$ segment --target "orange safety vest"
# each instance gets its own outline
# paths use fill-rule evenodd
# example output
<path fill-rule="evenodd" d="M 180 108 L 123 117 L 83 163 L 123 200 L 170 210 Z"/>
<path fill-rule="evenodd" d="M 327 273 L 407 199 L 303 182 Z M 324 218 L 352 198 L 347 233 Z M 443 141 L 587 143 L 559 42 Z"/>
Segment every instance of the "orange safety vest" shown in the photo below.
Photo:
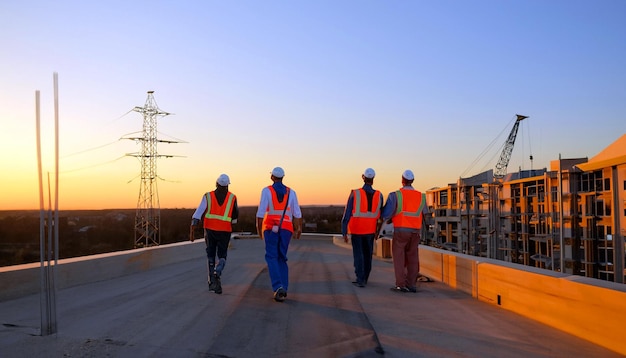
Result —
<path fill-rule="evenodd" d="M 425 195 L 417 190 L 411 190 L 401 189 L 396 191 L 397 201 L 397 208 L 392 220 L 394 227 L 401 227 L 406 228 L 421 229 L 422 223 L 422 211 L 426 201 Z"/>
<path fill-rule="evenodd" d="M 271 195 L 271 199 L 264 218 L 264 230 L 271 230 L 274 225 L 278 226 L 284 210 L 285 214 L 280 228 L 293 232 L 292 213 L 291 207 L 288 204 L 288 198 L 290 190 L 288 187 L 281 203 L 278 200 L 277 194 L 273 186 L 268 186 Z M 285 211 L 286 204 L 287 206 Z"/>
<path fill-rule="evenodd" d="M 221 206 L 218 202 L 214 191 L 205 194 L 207 203 L 207 208 L 204 219 L 204 228 L 216 231 L 232 232 L 232 220 L 233 204 L 236 198 L 236 196 L 230 192 L 227 193 L 226 200 L 225 199 Z"/>
<path fill-rule="evenodd" d="M 353 200 L 352 215 L 348 223 L 348 232 L 352 234 L 362 235 L 375 233 L 378 220 L 380 216 L 380 205 L 382 201 L 382 194 L 377 190 L 375 190 L 372 200 L 373 200 L 371 207 L 374 211 L 368 211 L 368 203 L 366 193 L 364 188 L 352 190 Z"/>

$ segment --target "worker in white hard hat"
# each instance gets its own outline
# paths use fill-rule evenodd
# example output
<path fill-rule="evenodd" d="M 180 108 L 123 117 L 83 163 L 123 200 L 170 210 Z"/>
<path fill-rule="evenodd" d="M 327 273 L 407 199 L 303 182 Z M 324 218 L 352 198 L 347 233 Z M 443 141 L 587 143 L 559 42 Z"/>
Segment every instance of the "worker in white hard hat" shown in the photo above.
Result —
<path fill-rule="evenodd" d="M 275 167 L 271 172 L 270 178 L 273 184 L 262 189 L 260 201 L 256 215 L 257 221 L 256 226 L 258 234 L 265 243 L 265 259 L 267 264 L 275 301 L 282 302 L 286 299 L 289 286 L 289 278 L 287 260 L 288 249 L 291 238 L 300 239 L 302 224 L 302 214 L 295 191 L 282 183 L 286 172 L 280 167 Z"/>
<path fill-rule="evenodd" d="M 216 189 L 203 195 L 200 203 L 192 216 L 192 221 L 190 231 L 190 240 L 194 242 L 193 228 L 203 221 L 204 237 L 206 246 L 209 290 L 218 294 L 222 293 L 221 277 L 226 263 L 228 248 L 232 231 L 232 224 L 236 224 L 238 217 L 238 208 L 236 196 L 229 191 L 230 178 L 225 174 L 221 174 L 216 180 Z M 216 254 L 218 260 L 216 263 Z"/>
<path fill-rule="evenodd" d="M 418 250 L 424 213 L 427 209 L 425 194 L 413 188 L 414 176 L 412 170 L 405 170 L 402 174 L 402 186 L 399 190 L 389 193 L 383 209 L 382 219 L 393 223 L 394 229 L 392 243 L 392 254 L 395 278 L 395 286 L 390 289 L 393 291 L 403 293 L 417 291 L 416 285 L 419 274 L 419 254 Z"/>
<path fill-rule="evenodd" d="M 358 287 L 366 287 L 372 268 L 372 259 L 374 243 L 380 228 L 380 217 L 384 201 L 382 193 L 372 187 L 374 182 L 375 172 L 373 168 L 366 168 L 361 177 L 363 181 L 363 186 L 357 189 L 351 190 L 344 212 L 342 220 L 342 235 L 345 242 L 348 243 L 348 235 L 349 233 L 353 254 L 353 262 L 356 278 L 353 284 Z"/>

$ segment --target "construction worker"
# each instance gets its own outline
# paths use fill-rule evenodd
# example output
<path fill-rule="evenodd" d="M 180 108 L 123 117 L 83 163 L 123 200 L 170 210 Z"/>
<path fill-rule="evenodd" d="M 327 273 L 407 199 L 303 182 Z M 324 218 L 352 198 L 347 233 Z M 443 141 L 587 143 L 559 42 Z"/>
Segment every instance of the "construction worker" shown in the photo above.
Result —
<path fill-rule="evenodd" d="M 257 219 L 256 225 L 258 236 L 265 241 L 265 258 L 268 268 L 275 302 L 283 302 L 287 296 L 289 283 L 287 259 L 288 248 L 291 238 L 299 239 L 301 234 L 302 215 L 298 202 L 296 192 L 283 184 L 284 170 L 280 167 L 275 167 L 270 174 L 273 184 L 262 189 L 260 201 L 256 215 Z"/>
<path fill-rule="evenodd" d="M 361 176 L 364 183 L 362 188 L 352 190 L 349 196 L 344 212 L 342 220 L 342 233 L 344 241 L 348 244 L 348 234 L 349 232 L 353 254 L 353 260 L 356 278 L 353 284 L 358 287 L 365 287 L 368 281 L 372 266 L 373 245 L 380 228 L 380 217 L 383 205 L 383 196 L 381 192 L 372 188 L 375 175 L 375 171 L 371 168 L 367 168 Z"/>
<path fill-rule="evenodd" d="M 417 292 L 416 284 L 419 273 L 419 256 L 418 247 L 421 236 L 421 231 L 423 220 L 424 210 L 427 210 L 425 194 L 413 189 L 414 173 L 410 170 L 405 170 L 402 175 L 402 188 L 389 194 L 381 215 L 384 221 L 391 221 L 393 225 L 392 253 L 395 279 L 395 286 L 390 289 L 396 292 Z"/>
<path fill-rule="evenodd" d="M 232 231 L 232 224 L 237 223 L 238 213 L 237 197 L 228 190 L 230 180 L 227 174 L 221 174 L 216 181 L 216 189 L 203 195 L 202 200 L 192 216 L 192 221 L 190 231 L 190 239 L 193 243 L 195 239 L 193 235 L 194 228 L 203 220 L 204 236 L 206 246 L 209 290 L 218 294 L 222 294 L 221 277 L 222 273 L 226 264 L 227 254 L 229 244 Z M 217 254 L 218 261 L 216 264 L 216 255 Z"/>

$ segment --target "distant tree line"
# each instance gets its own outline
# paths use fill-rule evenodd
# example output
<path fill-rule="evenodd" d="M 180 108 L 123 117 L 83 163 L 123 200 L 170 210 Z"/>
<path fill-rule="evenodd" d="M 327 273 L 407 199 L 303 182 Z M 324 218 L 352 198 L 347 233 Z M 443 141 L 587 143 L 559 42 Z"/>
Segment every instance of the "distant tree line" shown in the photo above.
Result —
<path fill-rule="evenodd" d="M 59 259 L 134 249 L 135 209 L 123 209 L 121 210 L 100 210 L 64 211 L 59 213 Z M 0 267 L 27 263 L 40 262 L 40 220 L 38 211 L 12 211 L 10 212 L 0 212 Z M 337 233 L 341 232 L 341 220 L 343 213 L 343 207 L 334 206 L 302 207 L 304 225 L 304 232 Z M 160 243 L 164 245 L 188 240 L 189 227 L 194 209 L 161 209 Z M 233 227 L 233 232 L 256 232 L 256 207 L 240 207 L 239 221 Z"/>

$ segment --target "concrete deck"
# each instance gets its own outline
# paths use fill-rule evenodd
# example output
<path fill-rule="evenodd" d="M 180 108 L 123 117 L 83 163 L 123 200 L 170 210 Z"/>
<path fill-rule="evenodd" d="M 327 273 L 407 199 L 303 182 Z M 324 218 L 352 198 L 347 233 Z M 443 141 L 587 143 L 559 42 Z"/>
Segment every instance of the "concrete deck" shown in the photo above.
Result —
<path fill-rule="evenodd" d="M 58 334 L 40 337 L 40 306 L 38 293 L 0 303 L 0 357 L 9 357 L 338 357 L 617 357 L 621 355 L 523 317 L 477 300 L 440 282 L 423 283 L 416 294 L 391 292 L 389 288 L 393 285 L 393 269 L 390 260 L 376 258 L 368 287 L 359 288 L 352 285 L 353 273 L 351 250 L 333 243 L 330 236 L 304 236 L 302 240 L 291 242 L 289 258 L 291 283 L 287 300 L 284 304 L 273 301 L 264 255 L 263 242 L 257 239 L 233 239 L 223 279 L 223 295 L 208 292 L 204 243 L 194 242 L 198 253 L 188 260 L 120 277 L 62 289 L 57 292 Z"/>

